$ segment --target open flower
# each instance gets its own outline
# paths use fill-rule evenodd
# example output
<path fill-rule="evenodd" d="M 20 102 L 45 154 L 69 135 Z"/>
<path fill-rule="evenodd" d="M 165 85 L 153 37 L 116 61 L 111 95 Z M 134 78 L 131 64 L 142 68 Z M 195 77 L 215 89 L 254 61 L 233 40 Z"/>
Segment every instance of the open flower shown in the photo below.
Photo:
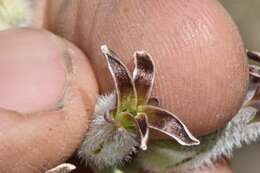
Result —
<path fill-rule="evenodd" d="M 177 116 L 170 112 L 159 107 L 159 101 L 155 97 L 151 97 L 151 91 L 153 86 L 155 73 L 155 68 L 154 63 L 150 55 L 144 51 L 138 51 L 134 53 L 135 67 L 132 78 L 128 69 L 113 51 L 109 50 L 107 46 L 103 45 L 101 49 L 107 60 L 108 66 L 114 80 L 116 91 L 117 100 L 115 109 L 107 111 L 106 115 L 105 115 L 109 122 L 126 129 L 130 131 L 135 130 L 140 140 L 140 148 L 144 150 L 147 148 L 148 137 L 152 138 L 153 136 L 149 135 L 149 129 L 155 130 L 175 140 L 182 145 L 197 145 L 200 143 L 190 132 L 181 120 L 177 118 Z"/>
<path fill-rule="evenodd" d="M 153 130 L 159 132 L 159 134 L 163 135 L 175 140 L 180 144 L 186 146 L 198 145 L 201 142 L 193 136 L 185 125 L 173 113 L 159 107 L 159 100 L 155 97 L 151 97 L 151 91 L 154 83 L 155 69 L 154 63 L 150 55 L 143 51 L 138 51 L 134 53 L 135 63 L 135 67 L 132 78 L 128 69 L 116 54 L 106 46 L 104 45 L 100 47 L 106 59 L 108 66 L 113 78 L 116 91 L 109 95 L 103 95 L 99 97 L 96 105 L 94 118 L 79 151 L 79 156 L 88 164 L 100 169 L 121 165 L 132 158 L 132 157 L 139 149 L 146 150 L 148 139 L 152 139 L 155 137 L 148 131 Z"/>

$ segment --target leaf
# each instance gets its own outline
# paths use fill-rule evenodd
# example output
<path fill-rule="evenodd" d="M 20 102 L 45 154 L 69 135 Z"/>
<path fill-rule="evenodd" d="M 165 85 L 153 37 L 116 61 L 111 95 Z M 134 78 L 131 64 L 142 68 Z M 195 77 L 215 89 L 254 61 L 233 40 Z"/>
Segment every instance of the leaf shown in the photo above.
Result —
<path fill-rule="evenodd" d="M 155 70 L 154 65 L 154 63 L 149 54 L 143 51 L 138 51 L 134 53 L 135 63 L 135 68 L 133 73 L 134 83 L 137 91 L 138 103 L 139 104 L 146 104 L 151 94 L 152 86 L 153 88 Z"/>
<path fill-rule="evenodd" d="M 180 144 L 185 146 L 198 145 L 200 144 L 200 141 L 194 137 L 185 125 L 173 114 L 168 111 L 158 107 L 148 105 L 143 107 L 144 108 L 144 112 L 147 114 L 148 118 L 149 128 L 153 129 L 167 135 L 171 138 L 175 139 Z"/>
<path fill-rule="evenodd" d="M 127 116 L 128 118 L 128 120 L 135 124 L 137 134 L 140 141 L 140 147 L 142 150 L 146 150 L 147 148 L 147 144 L 149 136 L 148 119 L 146 114 L 142 113 L 139 113 L 135 118 L 131 113 L 127 112 L 124 112 L 126 118 Z"/>
<path fill-rule="evenodd" d="M 122 61 L 120 60 L 116 54 L 105 45 L 101 45 L 101 50 L 102 52 L 106 58 L 108 65 L 110 71 L 114 81 L 116 90 L 117 98 L 117 112 L 123 111 L 120 109 L 124 109 L 127 107 L 131 106 L 135 107 L 137 103 L 137 96 L 135 87 L 129 71 Z"/>

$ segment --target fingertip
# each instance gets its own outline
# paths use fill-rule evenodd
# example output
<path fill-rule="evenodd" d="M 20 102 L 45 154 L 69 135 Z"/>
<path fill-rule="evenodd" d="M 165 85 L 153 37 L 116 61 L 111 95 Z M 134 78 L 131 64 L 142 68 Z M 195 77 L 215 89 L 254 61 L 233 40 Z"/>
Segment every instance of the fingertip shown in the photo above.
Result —
<path fill-rule="evenodd" d="M 34 168 L 43 172 L 68 158 L 79 146 L 85 135 L 89 121 L 93 113 L 98 90 L 94 74 L 91 67 L 84 54 L 75 46 L 45 31 L 29 29 L 13 29 L 0 34 L 4 40 L 0 40 L 0 59 L 1 65 L 0 81 L 4 83 L 5 87 L 0 86 L 0 128 L 0 138 L 1 142 L 0 151 L 0 173 L 2 168 L 7 172 L 17 171 L 22 172 L 30 172 Z M 19 155 L 22 155 L 15 167 L 12 167 L 12 163 L 16 163 Z M 28 167 L 29 163 L 32 167 Z"/>
<path fill-rule="evenodd" d="M 84 54 L 76 47 L 72 44 L 64 40 L 60 39 L 49 32 L 32 29 L 12 29 L 0 33 L 0 80 L 1 84 L 0 89 L 0 107 L 7 109 L 14 110 L 18 112 L 27 113 L 50 110 L 55 109 L 62 100 L 72 82 L 80 84 L 79 88 L 84 90 L 83 94 L 90 96 L 91 104 L 93 107 L 97 93 L 97 86 L 94 74 L 91 67 Z"/>
<path fill-rule="evenodd" d="M 51 34 L 31 29 L 12 29 L 0 33 L 0 83 L 1 81 L 0 90 L 0 106 L 4 108 L 21 112 L 31 112 L 52 109 L 54 106 L 62 97 L 66 83 L 66 68 L 62 58 L 63 54 L 62 47 L 56 42 L 51 39 Z"/>

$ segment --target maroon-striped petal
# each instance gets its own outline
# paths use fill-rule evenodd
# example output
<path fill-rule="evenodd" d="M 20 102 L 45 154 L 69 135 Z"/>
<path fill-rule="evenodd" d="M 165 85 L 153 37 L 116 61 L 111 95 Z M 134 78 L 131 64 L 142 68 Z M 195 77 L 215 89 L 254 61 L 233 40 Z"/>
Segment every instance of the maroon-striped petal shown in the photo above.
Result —
<path fill-rule="evenodd" d="M 196 145 L 200 144 L 200 141 L 194 137 L 188 129 L 181 120 L 180 120 L 172 113 L 159 107 L 147 105 L 147 106 L 142 107 L 144 108 L 144 112 L 147 114 L 148 118 L 148 122 L 149 128 L 153 129 L 162 133 L 174 139 L 179 143 L 186 146 Z M 152 138 L 152 136 L 149 137 Z"/>
<path fill-rule="evenodd" d="M 146 104 L 151 94 L 152 86 L 153 88 L 154 76 L 155 72 L 154 63 L 150 55 L 144 51 L 138 51 L 134 53 L 135 63 L 135 68 L 133 74 L 134 82 L 137 93 L 138 100 L 138 104 Z"/>
<path fill-rule="evenodd" d="M 250 105 L 250 103 L 254 98 L 257 94 L 259 90 L 260 82 L 260 78 L 259 78 L 255 76 L 250 75 L 250 77 L 248 89 L 245 97 L 244 104 L 245 105 Z"/>
<path fill-rule="evenodd" d="M 249 73 L 252 77 L 259 78 L 260 78 L 260 67 L 256 65 L 249 65 Z"/>
<path fill-rule="evenodd" d="M 105 45 L 104 44 L 101 48 L 102 52 L 106 58 L 108 65 L 110 71 L 114 81 L 116 90 L 117 98 L 117 112 L 123 111 L 121 109 L 120 111 L 122 105 L 121 105 L 123 101 L 126 102 L 131 101 L 130 105 L 132 106 L 136 106 L 137 102 L 137 96 L 135 87 L 129 71 L 125 64 L 120 60 L 116 54 Z M 124 106 L 129 106 L 127 105 L 126 105 Z"/>
<path fill-rule="evenodd" d="M 252 51 L 248 51 L 247 49 L 247 54 L 248 58 L 255 61 L 260 62 L 260 52 Z"/>
<path fill-rule="evenodd" d="M 148 121 L 147 115 L 144 113 L 140 113 L 136 116 L 134 117 L 131 113 L 127 112 L 124 112 L 125 115 L 124 116 L 128 118 L 129 121 L 135 124 L 136 131 L 140 142 L 140 147 L 142 150 L 146 150 L 147 148 L 147 144 L 149 136 L 149 132 Z"/>

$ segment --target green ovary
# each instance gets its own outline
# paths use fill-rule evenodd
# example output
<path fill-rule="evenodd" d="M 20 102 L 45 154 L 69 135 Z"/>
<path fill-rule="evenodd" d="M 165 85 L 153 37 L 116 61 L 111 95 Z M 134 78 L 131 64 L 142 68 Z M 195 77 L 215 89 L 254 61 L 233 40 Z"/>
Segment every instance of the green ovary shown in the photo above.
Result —
<path fill-rule="evenodd" d="M 124 128 L 130 132 L 134 133 L 136 128 L 136 127 L 135 123 L 126 116 L 125 115 L 126 111 L 127 112 L 131 114 L 135 117 L 139 114 L 138 113 L 144 112 L 143 105 L 136 105 L 136 100 L 133 99 L 135 98 L 127 97 L 126 98 L 122 100 L 119 110 L 114 110 L 116 111 L 110 112 L 112 113 L 112 117 L 118 122 L 119 122 L 120 126 Z"/>

